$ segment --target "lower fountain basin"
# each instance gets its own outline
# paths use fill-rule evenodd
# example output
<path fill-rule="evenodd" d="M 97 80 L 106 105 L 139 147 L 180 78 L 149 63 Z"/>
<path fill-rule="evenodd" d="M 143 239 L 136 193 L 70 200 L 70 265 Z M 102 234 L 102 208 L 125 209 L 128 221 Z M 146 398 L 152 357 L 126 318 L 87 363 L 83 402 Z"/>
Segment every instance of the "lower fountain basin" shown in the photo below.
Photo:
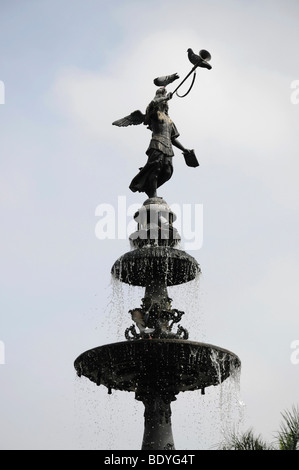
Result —
<path fill-rule="evenodd" d="M 180 392 L 200 389 L 204 390 L 208 386 L 220 384 L 238 369 L 241 365 L 240 359 L 236 355 L 229 351 L 210 344 L 181 340 L 159 339 L 141 339 L 110 344 L 94 348 L 83 353 L 76 360 L 74 365 L 78 375 L 82 375 L 99 385 L 103 385 L 110 389 L 138 392 L 139 389 L 153 388 L 176 395 Z"/>
<path fill-rule="evenodd" d="M 188 282 L 195 279 L 200 272 L 200 267 L 196 260 L 184 251 L 170 247 L 152 246 L 140 248 L 128 252 L 119 258 L 113 265 L 111 272 L 114 277 L 125 283 L 137 286 L 147 286 L 154 280 L 159 280 L 168 286 L 176 285 Z"/>

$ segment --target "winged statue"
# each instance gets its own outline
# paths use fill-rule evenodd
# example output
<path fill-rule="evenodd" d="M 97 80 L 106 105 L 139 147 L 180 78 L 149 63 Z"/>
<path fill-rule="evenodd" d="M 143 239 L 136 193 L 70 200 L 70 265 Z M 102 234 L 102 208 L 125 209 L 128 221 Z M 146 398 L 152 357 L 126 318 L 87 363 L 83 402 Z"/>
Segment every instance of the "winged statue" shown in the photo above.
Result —
<path fill-rule="evenodd" d="M 165 87 L 160 87 L 156 92 L 154 99 L 147 106 L 145 114 L 138 110 L 133 111 L 131 114 L 115 121 L 112 124 L 119 127 L 124 127 L 143 124 L 153 133 L 146 154 L 148 159 L 144 167 L 140 168 L 138 173 L 133 179 L 129 187 L 134 192 L 145 192 L 149 198 L 157 197 L 157 188 L 161 186 L 170 179 L 173 173 L 173 164 L 172 162 L 174 154 L 173 147 L 180 149 L 183 153 L 187 165 L 193 167 L 199 166 L 194 150 L 187 149 L 178 141 L 179 133 L 174 123 L 169 116 L 168 111 L 168 102 L 172 97 L 172 93 L 167 93 Z"/>

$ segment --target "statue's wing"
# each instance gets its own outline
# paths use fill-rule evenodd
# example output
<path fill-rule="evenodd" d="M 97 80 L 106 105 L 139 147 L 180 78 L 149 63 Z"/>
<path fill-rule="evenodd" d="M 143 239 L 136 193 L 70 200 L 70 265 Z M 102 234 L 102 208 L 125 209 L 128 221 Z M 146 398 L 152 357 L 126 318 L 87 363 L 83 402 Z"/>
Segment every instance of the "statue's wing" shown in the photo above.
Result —
<path fill-rule="evenodd" d="M 145 116 L 141 111 L 137 110 L 125 117 L 115 121 L 111 124 L 121 127 L 126 127 L 130 125 L 138 125 L 144 123 Z"/>

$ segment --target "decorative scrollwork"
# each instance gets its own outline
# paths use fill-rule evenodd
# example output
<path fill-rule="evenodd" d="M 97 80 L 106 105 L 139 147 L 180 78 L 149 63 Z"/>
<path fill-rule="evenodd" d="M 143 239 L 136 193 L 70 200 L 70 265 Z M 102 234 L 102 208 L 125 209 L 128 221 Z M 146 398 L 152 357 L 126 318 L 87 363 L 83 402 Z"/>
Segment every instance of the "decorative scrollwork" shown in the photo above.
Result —
<path fill-rule="evenodd" d="M 187 330 L 181 326 L 179 324 L 177 331 L 177 333 L 176 334 L 178 339 L 182 339 L 187 340 L 189 338 L 189 334 Z"/>
<path fill-rule="evenodd" d="M 140 338 L 140 336 L 137 332 L 135 326 L 136 325 L 132 325 L 132 326 L 126 329 L 125 332 L 125 338 L 128 340 L 135 340 Z M 131 337 L 130 335 L 131 332 Z"/>
<path fill-rule="evenodd" d="M 177 309 L 167 309 L 163 308 L 156 302 L 152 304 L 151 308 L 146 310 L 143 306 L 129 311 L 133 320 L 136 323 L 125 330 L 125 338 L 128 340 L 136 340 L 148 338 L 159 338 L 188 339 L 188 331 L 181 326 L 178 326 L 177 333 L 172 331 L 174 324 L 179 322 L 184 314 L 184 312 Z M 139 328 L 139 333 L 137 333 L 135 325 Z"/>

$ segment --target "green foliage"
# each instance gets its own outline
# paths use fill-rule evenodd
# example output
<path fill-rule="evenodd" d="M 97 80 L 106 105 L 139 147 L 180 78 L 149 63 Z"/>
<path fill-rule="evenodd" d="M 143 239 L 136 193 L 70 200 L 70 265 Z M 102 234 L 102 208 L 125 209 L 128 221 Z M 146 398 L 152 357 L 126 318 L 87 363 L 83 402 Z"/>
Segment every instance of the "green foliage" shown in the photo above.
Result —
<path fill-rule="evenodd" d="M 226 438 L 226 443 L 222 448 L 222 450 L 299 450 L 299 407 L 294 406 L 291 411 L 286 411 L 281 414 L 283 419 L 276 437 L 276 443 L 278 447 L 269 445 L 259 436 L 255 436 L 252 430 L 249 430 L 240 435 L 233 433 Z"/>
<path fill-rule="evenodd" d="M 234 433 L 228 438 L 227 442 L 222 450 L 271 450 L 268 446 L 262 439 L 260 436 L 254 436 L 253 430 L 248 430 L 240 436 Z"/>
<path fill-rule="evenodd" d="M 279 445 L 279 450 L 299 450 L 299 407 L 294 406 L 291 411 L 286 411 L 282 414 L 283 420 L 280 426 L 280 430 L 279 430 L 277 438 Z"/>

